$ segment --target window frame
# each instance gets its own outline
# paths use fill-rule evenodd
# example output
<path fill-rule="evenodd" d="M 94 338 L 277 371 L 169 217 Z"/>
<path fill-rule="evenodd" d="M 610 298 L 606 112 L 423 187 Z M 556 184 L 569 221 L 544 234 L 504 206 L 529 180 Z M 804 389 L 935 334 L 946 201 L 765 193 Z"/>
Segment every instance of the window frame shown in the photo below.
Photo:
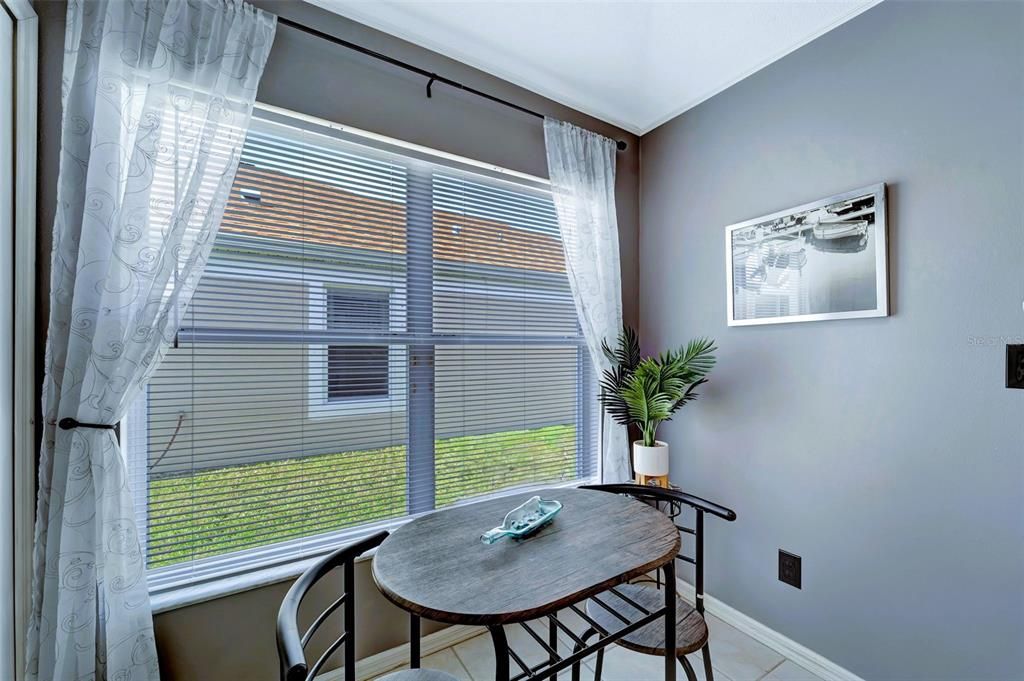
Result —
<path fill-rule="evenodd" d="M 36 263 L 36 187 L 38 108 L 37 78 L 39 19 L 30 0 L 0 0 L 0 8 L 13 22 L 13 44 L 9 56 L 13 75 L 12 97 L 4 100 L 11 113 L 13 154 L 3 160 L 4 167 L 13 171 L 0 185 L 11 192 L 13 220 L 12 260 L 13 346 L 14 362 L 10 389 L 13 405 L 10 459 L 1 464 L 7 469 L 0 477 L 0 497 L 7 499 L 7 508 L 0 514 L 9 531 L 0 538 L 7 565 L 0 572 L 0 584 L 11 596 L 0 609 L 0 670 L 13 679 L 21 679 L 25 668 L 25 642 L 32 595 L 34 530 L 36 494 L 38 403 L 36 399 L 36 333 L 35 314 L 37 310 Z"/>
<path fill-rule="evenodd" d="M 409 506 L 404 516 L 146 570 L 154 612 L 161 612 L 292 578 L 317 558 L 345 543 L 382 529 L 393 530 L 415 518 L 434 511 L 433 489 L 426 496 L 410 482 L 407 491 Z M 395 344 L 388 356 L 392 374 L 408 379 L 391 400 L 358 400 L 324 403 L 326 384 L 315 392 L 309 379 L 307 410 L 310 417 L 327 418 L 358 414 L 360 409 L 416 409 L 408 393 L 415 380 L 410 374 L 416 347 L 410 339 L 415 335 L 415 321 L 407 311 L 406 296 L 415 277 L 407 266 L 404 274 L 342 271 L 326 266 L 283 268 L 273 263 L 261 268 L 260 256 L 227 250 L 212 256 L 204 276 L 265 280 L 269 276 L 305 284 L 309 330 L 326 329 L 326 288 L 336 286 L 390 291 L 389 327 L 399 345 L 399 356 L 393 356 Z M 467 172 L 514 186 L 516 190 L 550 194 L 549 180 L 408 143 L 257 102 L 257 116 L 271 123 L 363 145 L 401 158 L 406 168 L 408 185 L 430 179 L 421 172 L 427 164 L 439 164 L 454 172 Z M 593 453 L 600 436 L 586 424 L 598 424 L 595 401 L 584 397 L 596 391 L 596 378 L 587 358 L 577 366 L 577 434 L 577 461 L 587 460 L 585 476 L 560 483 L 530 483 L 462 499 L 445 508 L 542 489 L 573 487 L 601 480 L 602 457 Z M 586 343 L 578 329 L 575 334 L 514 335 L 517 340 L 552 345 L 576 346 L 586 356 Z M 433 235 L 433 224 L 429 206 L 419 201 L 408 201 L 406 219 L 408 226 L 419 220 L 420 231 Z M 206 331 L 183 328 L 179 334 L 183 343 L 237 338 L 232 329 Z M 488 295 L 523 297 L 523 291 L 489 282 L 479 284 L 479 291 Z M 429 452 L 420 454 L 420 465 L 433 466 L 433 427 L 419 435 L 420 446 L 428 446 Z M 445 342 L 468 344 L 483 342 L 478 334 L 451 334 Z M 410 234 L 406 256 L 411 259 L 416 248 L 431 250 L 430 240 L 415 246 Z M 409 414 L 408 458 L 414 459 L 413 415 Z M 556 292 L 528 293 L 529 299 L 558 300 Z M 326 344 L 323 348 L 323 365 L 307 360 L 310 376 L 321 366 L 326 373 Z M 433 365 L 432 352 L 418 355 L 416 365 Z M 434 396 L 432 383 L 429 392 L 423 391 L 420 399 L 430 400 L 432 419 Z M 431 287 L 450 288 L 445 281 L 435 282 L 432 273 L 428 277 Z M 509 337 L 487 336 L 486 342 L 500 342 Z M 536 273 L 539 279 L 548 278 L 548 273 Z M 317 345 L 309 344 L 310 356 Z M 427 485 L 434 487 L 432 474 Z M 423 220 L 431 227 L 425 231 Z M 479 265 L 483 271 L 492 266 Z"/>

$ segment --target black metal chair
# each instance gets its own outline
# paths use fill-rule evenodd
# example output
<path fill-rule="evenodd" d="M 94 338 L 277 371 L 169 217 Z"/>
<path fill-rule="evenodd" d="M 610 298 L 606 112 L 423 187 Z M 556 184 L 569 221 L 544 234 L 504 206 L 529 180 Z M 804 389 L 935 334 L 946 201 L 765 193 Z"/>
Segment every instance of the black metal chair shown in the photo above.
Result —
<path fill-rule="evenodd" d="M 713 674 L 707 627 L 704 617 L 704 556 L 703 545 L 704 515 L 707 513 L 728 521 L 735 521 L 736 515 L 734 511 L 704 499 L 676 490 L 627 483 L 583 486 L 582 488 L 626 495 L 652 505 L 667 513 L 681 532 L 694 538 L 694 552 L 692 556 L 681 552 L 676 558 L 694 566 L 695 605 L 690 605 L 677 596 L 676 655 L 690 681 L 697 681 L 697 676 L 686 656 L 701 649 L 706 680 L 713 681 Z M 597 603 L 591 600 L 586 603 L 586 614 L 595 622 L 606 630 L 621 626 L 624 621 L 633 620 L 660 607 L 664 599 L 660 593 L 660 573 L 653 579 L 648 578 L 620 587 L 610 596 Z M 617 641 L 618 645 L 637 652 L 661 656 L 665 655 L 664 630 L 662 624 L 651 624 L 636 631 Z M 685 506 L 696 511 L 693 528 L 679 523 Z M 595 667 L 595 681 L 600 681 L 603 661 L 603 650 L 598 652 Z M 592 625 L 581 637 L 583 643 L 598 632 Z M 572 671 L 573 681 L 579 681 L 579 668 L 577 664 Z M 581 643 L 576 643 L 576 650 L 581 649 Z"/>
<path fill-rule="evenodd" d="M 312 681 L 320 672 L 326 661 L 343 646 L 345 656 L 344 681 L 356 681 L 354 566 L 355 560 L 363 553 L 380 545 L 389 534 L 381 532 L 348 545 L 332 553 L 309 568 L 295 581 L 282 602 L 277 619 L 277 641 L 282 681 Z M 298 610 L 309 590 L 324 576 L 339 567 L 343 569 L 344 588 L 342 594 L 326 609 L 317 616 L 303 635 L 299 635 Z M 419 618 L 413 616 L 411 623 L 411 669 L 393 673 L 378 678 L 383 681 L 458 681 L 455 677 L 437 670 L 419 669 Z M 311 666 L 307 662 L 305 648 L 321 625 L 343 605 L 343 633 L 329 645 Z"/>

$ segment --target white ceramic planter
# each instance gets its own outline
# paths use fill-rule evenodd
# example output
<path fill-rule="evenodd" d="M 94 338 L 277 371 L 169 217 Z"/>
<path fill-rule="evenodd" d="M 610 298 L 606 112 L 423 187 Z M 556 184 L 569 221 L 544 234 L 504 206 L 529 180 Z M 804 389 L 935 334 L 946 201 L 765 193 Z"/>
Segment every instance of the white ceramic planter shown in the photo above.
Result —
<path fill-rule="evenodd" d="M 653 447 L 644 446 L 642 441 L 633 441 L 633 463 L 635 473 L 639 475 L 652 476 L 667 476 L 669 472 L 669 446 L 664 442 L 656 440 Z"/>

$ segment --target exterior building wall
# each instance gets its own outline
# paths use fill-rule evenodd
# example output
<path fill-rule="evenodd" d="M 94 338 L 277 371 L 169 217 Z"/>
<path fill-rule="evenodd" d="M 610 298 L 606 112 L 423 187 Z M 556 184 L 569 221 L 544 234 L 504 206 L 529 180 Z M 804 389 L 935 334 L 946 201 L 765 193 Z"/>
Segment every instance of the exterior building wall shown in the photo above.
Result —
<path fill-rule="evenodd" d="M 298 343 L 218 341 L 181 342 L 169 351 L 149 386 L 147 395 L 149 476 L 156 477 L 290 458 L 404 445 L 407 435 L 404 399 L 406 372 L 402 347 L 395 347 L 390 364 L 393 405 L 384 409 L 359 404 L 326 412 L 315 412 L 309 383 L 317 378 L 311 357 L 312 347 Z M 440 345 L 435 356 L 435 435 L 438 439 L 529 429 L 576 422 L 577 358 L 585 349 L 576 346 Z M 259 261 L 267 276 L 225 277 L 214 274 L 202 279 L 182 328 L 193 329 L 292 331 L 308 328 L 311 315 L 310 285 L 292 263 Z M 572 303 L 565 291 L 536 289 L 537 299 L 524 298 L 522 290 L 472 295 L 438 293 L 435 298 L 435 333 L 510 333 L 528 322 L 531 334 L 574 335 Z M 224 269 L 216 261 L 210 264 L 214 272 Z"/>

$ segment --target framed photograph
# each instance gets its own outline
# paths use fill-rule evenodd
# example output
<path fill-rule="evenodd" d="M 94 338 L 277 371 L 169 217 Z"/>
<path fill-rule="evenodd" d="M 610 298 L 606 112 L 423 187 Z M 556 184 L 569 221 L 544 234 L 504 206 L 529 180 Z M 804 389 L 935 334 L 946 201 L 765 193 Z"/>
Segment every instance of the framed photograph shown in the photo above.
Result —
<path fill-rule="evenodd" d="M 726 255 L 728 278 L 727 322 L 731 326 L 888 316 L 885 184 L 879 183 L 729 226 L 726 230 Z"/>

